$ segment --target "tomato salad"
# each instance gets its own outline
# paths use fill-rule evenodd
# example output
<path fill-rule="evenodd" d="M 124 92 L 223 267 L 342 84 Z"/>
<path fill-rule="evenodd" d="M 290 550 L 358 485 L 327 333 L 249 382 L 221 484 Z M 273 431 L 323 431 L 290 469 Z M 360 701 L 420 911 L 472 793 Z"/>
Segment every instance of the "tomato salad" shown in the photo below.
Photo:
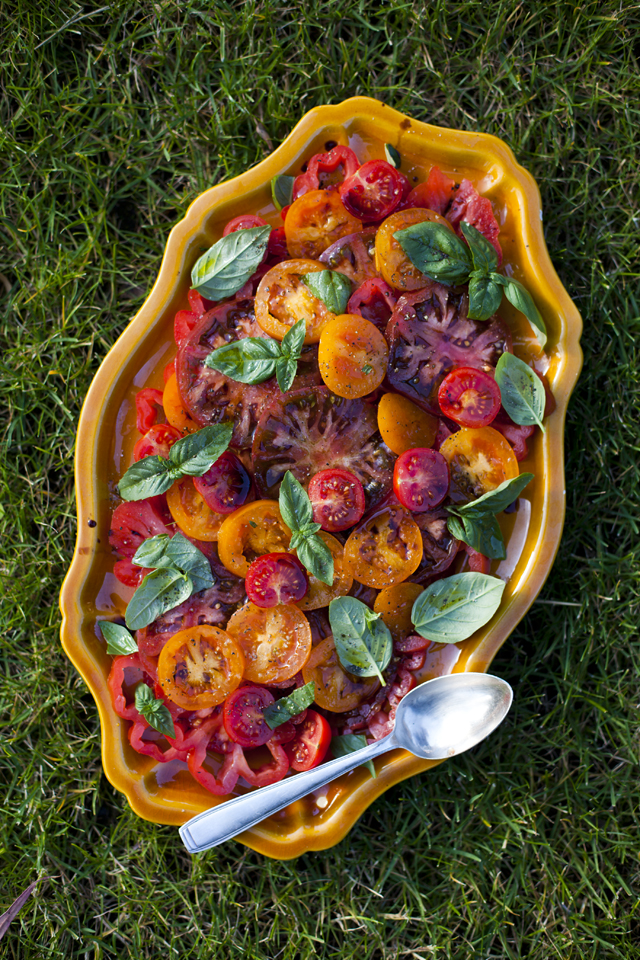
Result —
<path fill-rule="evenodd" d="M 118 488 L 122 500 L 113 511 L 110 533 L 117 579 L 133 590 L 124 621 L 99 622 L 113 660 L 109 683 L 115 713 L 128 721 L 131 747 L 158 762 L 183 761 L 195 779 L 213 794 L 227 795 L 240 783 L 261 787 L 388 734 L 400 700 L 417 682 L 433 644 L 458 642 L 488 621 L 499 605 L 504 583 L 490 574 L 490 561 L 507 556 L 497 515 L 513 505 L 531 478 L 518 469 L 532 435 L 554 404 L 544 376 L 513 354 L 511 332 L 497 313 L 503 294 L 527 317 L 544 344 L 544 323 L 526 289 L 500 272 L 499 228 L 490 203 L 466 178 L 456 183 L 434 165 L 425 182 L 413 186 L 402 172 L 398 152 L 387 146 L 386 157 L 361 163 L 349 146 L 328 145 L 328 151 L 309 158 L 298 177 L 275 177 L 271 188 L 284 225 L 272 228 L 260 217 L 245 214 L 227 223 L 222 238 L 194 264 L 188 307 L 175 315 L 176 358 L 164 369 L 165 390 L 141 389 L 136 398 L 138 441 Z"/>

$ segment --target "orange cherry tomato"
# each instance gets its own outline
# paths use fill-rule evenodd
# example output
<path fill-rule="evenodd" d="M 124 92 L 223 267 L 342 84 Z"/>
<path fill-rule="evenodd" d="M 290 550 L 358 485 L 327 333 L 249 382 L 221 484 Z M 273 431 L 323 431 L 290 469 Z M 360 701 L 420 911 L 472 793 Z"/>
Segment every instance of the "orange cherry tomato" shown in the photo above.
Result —
<path fill-rule="evenodd" d="M 385 338 L 373 323 L 357 315 L 345 314 L 334 317 L 323 326 L 319 342 L 318 363 L 321 376 L 327 387 L 339 396 L 349 399 L 362 397 L 376 389 L 382 382 L 386 374 L 389 351 Z"/>
<path fill-rule="evenodd" d="M 356 581 L 379 589 L 392 586 L 405 580 L 419 567 L 423 552 L 423 541 L 420 529 L 407 511 L 400 506 L 381 507 L 354 530 L 349 537 L 344 549 L 345 565 Z"/>
<path fill-rule="evenodd" d="M 465 502 L 476 498 L 496 488 L 503 482 L 519 475 L 518 463 L 510 444 L 497 430 L 491 427 L 476 428 L 462 428 L 446 439 L 440 448 L 440 452 L 450 464 L 450 483 L 449 494 L 454 502 Z"/>
<path fill-rule="evenodd" d="M 266 608 L 259 607 L 249 602 L 233 614 L 226 627 L 227 631 L 236 641 L 242 650 L 245 662 L 244 677 L 252 682 L 268 684 L 277 683 L 291 678 L 302 669 L 309 657 L 312 646 L 311 628 L 305 615 L 296 606 L 289 604 Z"/>
<path fill-rule="evenodd" d="M 240 685 L 245 664 L 243 653 L 237 642 L 225 630 L 206 624 L 177 632 L 165 643 L 160 653 L 158 663 L 158 680 L 165 695 L 173 702 L 184 708 L 195 710 L 218 705 Z"/>
<path fill-rule="evenodd" d="M 402 639 L 415 632 L 411 619 L 411 614 L 414 602 L 424 590 L 424 586 L 410 582 L 404 582 L 381 590 L 375 600 L 373 609 L 375 613 L 379 613 L 383 621 L 389 629 L 394 641 Z"/>
<path fill-rule="evenodd" d="M 377 270 L 394 289 L 410 291 L 420 289 L 428 283 L 427 278 L 411 262 L 399 243 L 394 237 L 395 232 L 418 223 L 429 222 L 441 223 L 454 232 L 447 220 L 432 210 L 413 208 L 391 214 L 382 224 L 377 232 L 375 260 Z"/>
<path fill-rule="evenodd" d="M 353 709 L 373 694 L 381 686 L 377 677 L 366 678 L 353 675 L 344 670 L 340 663 L 332 636 L 328 636 L 314 647 L 302 672 L 305 683 L 313 681 L 315 685 L 315 701 L 320 707 L 335 713 L 342 713 Z"/>
<path fill-rule="evenodd" d="M 406 451 L 417 447 L 426 448 L 432 447 L 437 433 L 439 422 L 437 418 L 427 413 L 407 398 L 399 394 L 387 393 L 380 398 L 378 405 L 378 427 L 383 440 L 393 453 L 400 455 Z"/>
<path fill-rule="evenodd" d="M 313 295 L 302 279 L 305 274 L 328 269 L 325 265 L 310 259 L 295 259 L 282 262 L 271 268 L 260 281 L 255 298 L 255 314 L 260 327 L 271 336 L 281 341 L 292 325 L 304 318 L 306 322 L 305 344 L 318 343 L 323 326 L 335 316 L 322 301 Z"/>
<path fill-rule="evenodd" d="M 296 258 L 311 258 L 315 259 L 338 239 L 360 231 L 363 223 L 347 211 L 342 202 L 338 190 L 310 190 L 294 201 L 288 209 L 284 223 L 286 243 L 290 256 Z"/>
<path fill-rule="evenodd" d="M 183 403 L 178 390 L 176 373 L 174 372 L 167 381 L 164 388 L 163 397 L 163 407 L 168 423 L 179 430 L 184 435 L 194 432 L 200 429 L 199 425 L 193 420 L 187 411 Z"/>
<path fill-rule="evenodd" d="M 271 553 L 287 552 L 292 533 L 282 519 L 277 500 L 260 500 L 245 505 L 225 517 L 218 534 L 218 548 L 220 560 L 229 571 L 239 577 L 245 578 L 250 564 L 256 557 Z"/>
<path fill-rule="evenodd" d="M 174 483 L 167 493 L 167 504 L 174 520 L 182 532 L 189 536 L 202 541 L 216 541 L 225 516 L 212 511 L 195 487 L 192 478 L 187 476 L 182 478 Z"/>
<path fill-rule="evenodd" d="M 302 610 L 315 610 L 327 606 L 331 600 L 349 593 L 353 583 L 353 578 L 345 568 L 344 559 L 344 548 L 337 538 L 323 531 L 319 531 L 319 536 L 329 548 L 332 554 L 334 562 L 334 580 L 331 586 L 319 580 L 312 574 L 308 572 L 309 586 L 307 594 L 296 605 Z"/>

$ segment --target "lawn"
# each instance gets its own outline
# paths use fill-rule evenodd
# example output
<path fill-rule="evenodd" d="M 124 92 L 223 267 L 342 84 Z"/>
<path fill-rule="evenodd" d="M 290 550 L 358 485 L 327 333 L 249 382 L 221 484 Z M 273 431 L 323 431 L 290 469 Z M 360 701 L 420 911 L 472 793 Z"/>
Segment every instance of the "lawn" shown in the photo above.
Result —
<path fill-rule="evenodd" d="M 630 2 L 559 3 L 333 0 L 288 3 L 160 0 L 154 4 L 5 0 L 0 55 L 0 372 L 4 413 L 0 462 L 2 550 L 0 795 L 2 802 L 0 914 L 33 879 L 44 878 L 0 943 L 0 956 L 15 960 L 124 958 L 328 958 L 563 958 L 640 958 L 640 826 L 637 734 L 640 594 L 639 505 L 640 342 L 638 212 L 640 124 L 640 5 Z M 359 94 L 373 96 L 419 120 L 498 135 L 541 186 L 547 244 L 556 269 L 584 318 L 585 367 L 570 406 L 566 432 L 567 521 L 558 559 L 540 597 L 491 667 L 515 687 L 515 706 L 501 729 L 475 750 L 391 790 L 368 810 L 345 840 L 333 849 L 287 862 L 271 861 L 233 842 L 194 858 L 186 854 L 175 829 L 140 821 L 101 773 L 99 723 L 93 699 L 60 648 L 57 596 L 76 538 L 72 470 L 75 429 L 84 395 L 103 357 L 142 303 L 158 269 L 168 231 L 199 192 L 252 166 L 280 143 L 308 108 Z"/>

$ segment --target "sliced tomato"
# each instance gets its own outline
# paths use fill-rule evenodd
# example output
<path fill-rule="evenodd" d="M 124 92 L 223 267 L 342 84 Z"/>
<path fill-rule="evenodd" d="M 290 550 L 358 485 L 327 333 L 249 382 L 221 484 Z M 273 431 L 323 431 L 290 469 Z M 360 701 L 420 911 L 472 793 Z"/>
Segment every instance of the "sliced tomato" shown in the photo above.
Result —
<path fill-rule="evenodd" d="M 223 717 L 224 727 L 231 740 L 245 748 L 254 748 L 264 745 L 273 734 L 264 717 L 265 708 L 273 704 L 276 700 L 267 688 L 254 685 L 245 685 L 235 690 L 224 702 Z"/>
<path fill-rule="evenodd" d="M 169 528 L 155 498 L 149 498 L 144 500 L 120 503 L 113 512 L 109 534 L 109 542 L 115 551 L 126 558 L 132 558 L 139 546 L 147 539 L 155 535 L 164 534 L 173 535 L 174 530 Z"/>
<path fill-rule="evenodd" d="M 331 730 L 328 722 L 322 715 L 312 710 L 308 710 L 305 720 L 298 728 L 294 739 L 286 744 L 285 750 L 292 769 L 298 771 L 308 770 L 320 764 L 324 759 L 328 751 L 331 740 Z"/>
<path fill-rule="evenodd" d="M 347 211 L 364 222 L 372 222 L 381 220 L 390 215 L 410 189 L 408 180 L 401 172 L 384 160 L 378 159 L 366 162 L 353 174 L 344 181 L 340 188 L 340 197 Z"/>
<path fill-rule="evenodd" d="M 527 458 L 528 454 L 528 446 L 527 441 L 534 433 L 536 429 L 536 425 L 516 425 L 502 408 L 492 423 L 492 427 L 503 435 L 513 449 L 515 457 L 519 462 Z"/>
<path fill-rule="evenodd" d="M 380 614 L 381 618 L 389 629 L 395 643 L 403 640 L 413 629 L 411 618 L 413 605 L 425 588 L 419 584 L 407 581 L 385 588 L 378 593 L 373 606 L 374 612 Z"/>
<path fill-rule="evenodd" d="M 320 337 L 318 357 L 319 370 L 325 385 L 337 395 L 346 398 L 364 397 L 378 388 L 386 375 L 389 350 L 384 336 L 373 323 L 357 315 L 343 314 L 335 317 L 324 326 Z"/>
<path fill-rule="evenodd" d="M 286 244 L 286 237 L 284 227 L 278 227 L 271 230 L 269 237 L 267 248 L 268 261 L 271 266 L 285 259 L 290 258 Z"/>
<path fill-rule="evenodd" d="M 320 707 L 334 713 L 342 713 L 352 710 L 374 693 L 380 685 L 377 677 L 364 678 L 349 674 L 340 663 L 333 638 L 329 636 L 314 647 L 302 671 L 305 683 L 313 681 L 315 685 L 315 703 Z"/>
<path fill-rule="evenodd" d="M 162 648 L 158 662 L 158 681 L 166 697 L 180 706 L 195 710 L 222 703 L 230 693 L 238 687 L 243 676 L 244 660 L 242 649 L 231 635 L 217 627 L 204 624 L 182 630 L 173 635 Z"/>
<path fill-rule="evenodd" d="M 423 546 L 423 551 L 420 563 L 416 570 L 412 575 L 412 581 L 425 585 L 443 574 L 453 563 L 459 550 L 460 544 L 451 534 L 448 529 L 447 522 L 449 515 L 445 508 L 440 507 L 428 512 L 415 514 L 414 519 L 421 533 Z"/>
<path fill-rule="evenodd" d="M 309 483 L 308 494 L 312 504 L 314 522 L 320 524 L 323 530 L 333 532 L 345 530 L 359 522 L 365 512 L 365 499 L 363 486 L 359 479 L 350 471 L 336 468 L 329 468 L 314 475 Z"/>
<path fill-rule="evenodd" d="M 154 679 L 144 667 L 139 653 L 114 657 L 108 679 L 108 685 L 114 710 L 120 717 L 131 720 L 139 720 L 141 716 L 135 706 L 134 696 L 137 685 L 142 681 L 152 688 Z"/>
<path fill-rule="evenodd" d="M 306 617 L 296 606 L 285 604 L 265 609 L 248 602 L 232 616 L 227 625 L 227 631 L 237 641 L 244 655 L 244 678 L 255 683 L 280 682 L 295 676 L 307 661 L 311 650 L 311 630 Z"/>
<path fill-rule="evenodd" d="M 470 572 L 477 572 L 485 574 L 490 574 L 491 560 L 487 557 L 466 543 L 464 548 L 467 555 L 469 568 Z"/>
<path fill-rule="evenodd" d="M 463 428 L 450 436 L 442 445 L 440 452 L 449 463 L 451 480 L 449 494 L 454 502 L 468 502 L 496 488 L 505 481 L 517 477 L 519 473 L 518 463 L 511 447 L 504 437 L 496 430 L 490 426 L 477 429 Z"/>
<path fill-rule="evenodd" d="M 137 565 L 133 564 L 127 559 L 120 559 L 114 563 L 113 572 L 117 579 L 126 586 L 135 587 L 139 586 L 145 574 L 150 572 Z"/>
<path fill-rule="evenodd" d="M 307 162 L 303 173 L 296 177 L 293 185 L 292 196 L 294 200 L 311 191 L 338 185 L 346 178 L 355 173 L 359 166 L 359 162 L 354 152 L 348 146 L 338 145 L 325 153 L 313 155 Z"/>
<path fill-rule="evenodd" d="M 423 288 L 428 281 L 424 274 L 412 263 L 395 236 L 396 232 L 420 223 L 431 222 L 443 223 L 449 229 L 448 221 L 433 211 L 418 208 L 398 210 L 385 220 L 378 230 L 375 245 L 375 261 L 378 272 L 391 287 L 399 291 L 410 291 Z"/>
<path fill-rule="evenodd" d="M 433 166 L 430 171 L 426 182 L 419 184 L 410 191 L 405 204 L 409 208 L 424 208 L 429 209 L 441 215 L 445 214 L 452 200 L 456 186 L 455 181 L 447 177 L 437 166 Z"/>
<path fill-rule="evenodd" d="M 150 428 L 140 440 L 135 444 L 133 452 L 133 457 L 136 462 L 149 456 L 161 456 L 165 458 L 169 458 L 169 450 L 177 440 L 181 439 L 182 435 L 180 431 L 169 424 L 156 424 Z"/>
<path fill-rule="evenodd" d="M 176 313 L 174 320 L 174 338 L 177 346 L 180 347 L 189 336 L 197 324 L 200 315 L 192 311 L 181 310 Z"/>
<path fill-rule="evenodd" d="M 380 502 L 391 490 L 394 458 L 383 442 L 378 432 L 375 408 L 361 399 L 344 399 L 333 394 L 324 386 L 290 392 L 273 400 L 266 408 L 256 429 L 252 451 L 256 484 L 261 495 L 276 498 L 280 482 L 288 469 L 304 485 L 318 472 L 330 467 L 350 470 L 362 483 L 368 508 Z"/>
<path fill-rule="evenodd" d="M 318 260 L 329 268 L 345 275 L 358 287 L 369 279 L 376 278 L 378 274 L 375 265 L 375 240 L 377 229 L 372 227 L 337 240 L 321 254 Z"/>
<path fill-rule="evenodd" d="M 344 548 L 338 539 L 327 532 L 322 531 L 318 534 L 332 554 L 334 565 L 334 577 L 333 584 L 329 585 L 316 578 L 313 574 L 309 573 L 309 588 L 307 593 L 297 605 L 302 611 L 319 611 L 328 606 L 331 600 L 349 593 L 353 584 L 353 578 L 346 568 L 344 561 Z"/>
<path fill-rule="evenodd" d="M 201 477 L 194 477 L 192 482 L 211 510 L 220 514 L 229 514 L 248 501 L 251 491 L 251 478 L 239 457 L 227 449 Z"/>
<path fill-rule="evenodd" d="M 501 403 L 500 389 L 494 377 L 487 372 L 470 367 L 458 367 L 450 372 L 443 380 L 438 390 L 438 401 L 443 414 L 463 427 L 480 427 L 487 426 L 494 420 L 500 409 Z"/>
<path fill-rule="evenodd" d="M 291 603 L 302 600 L 308 590 L 309 584 L 307 572 L 297 557 L 287 553 L 271 553 L 259 557 L 250 564 L 246 575 L 245 586 L 247 596 L 252 603 L 263 608 L 271 607 L 281 604 Z"/>
<path fill-rule="evenodd" d="M 139 433 L 144 434 L 157 422 L 158 410 L 162 410 L 162 392 L 156 389 L 150 388 L 146 388 L 137 392 L 135 399 L 136 413 L 136 427 Z"/>
<path fill-rule="evenodd" d="M 169 424 L 177 429 L 181 436 L 194 432 L 200 429 L 200 425 L 191 418 L 179 394 L 175 370 L 167 377 L 163 394 L 163 406 L 166 418 Z"/>
<path fill-rule="evenodd" d="M 251 562 L 257 558 L 266 554 L 286 552 L 291 538 L 291 532 L 282 519 L 278 502 L 274 500 L 260 500 L 245 505 L 226 517 L 220 529 L 218 537 L 218 548 L 221 561 L 230 572 L 242 578 L 246 578 Z"/>
<path fill-rule="evenodd" d="M 397 301 L 397 295 L 387 282 L 378 277 L 367 280 L 357 288 L 350 298 L 347 305 L 347 313 L 359 315 L 371 322 L 382 331 L 384 331 Z"/>
<path fill-rule="evenodd" d="M 400 455 L 394 466 L 394 493 L 402 505 L 413 512 L 427 512 L 440 505 L 447 495 L 449 486 L 449 469 L 447 461 L 439 452 L 429 448 L 413 448 Z"/>
<path fill-rule="evenodd" d="M 316 260 L 306 259 L 292 259 L 277 265 L 269 270 L 262 279 L 258 288 L 255 301 L 256 318 L 263 332 L 263 337 L 267 334 L 275 339 L 282 340 L 291 326 L 303 318 L 306 322 L 305 344 L 318 343 L 323 326 L 334 317 L 322 300 L 314 296 L 303 280 L 304 275 L 327 269 Z"/>
<path fill-rule="evenodd" d="M 172 516 L 181 531 L 190 537 L 194 537 L 201 541 L 210 542 L 216 541 L 224 519 L 224 515 L 212 510 L 194 486 L 193 478 L 188 476 L 176 481 L 167 493 L 167 503 Z"/>
<path fill-rule="evenodd" d="M 498 256 L 498 263 L 502 263 L 502 252 L 498 238 L 500 230 L 489 199 L 481 196 L 469 180 L 463 179 L 454 195 L 446 216 L 449 221 L 460 235 L 460 221 L 469 223 L 478 229 L 494 247 Z"/>
<path fill-rule="evenodd" d="M 312 190 L 295 200 L 288 209 L 284 222 L 284 226 L 287 249 L 293 258 L 308 258 L 315 259 L 337 240 L 361 230 L 362 222 L 344 207 L 337 189 L 331 188 L 326 190 Z"/>
<path fill-rule="evenodd" d="M 382 437 L 387 446 L 395 453 L 399 455 L 412 448 L 433 446 L 437 433 L 439 421 L 405 397 L 399 394 L 387 393 L 382 395 L 378 403 L 378 426 Z"/>
<path fill-rule="evenodd" d="M 419 566 L 423 550 L 421 533 L 415 522 L 403 507 L 391 505 L 379 508 L 359 525 L 350 535 L 345 546 L 345 564 L 355 580 L 368 586 L 380 589 L 393 585 L 409 578 Z"/>
<path fill-rule="evenodd" d="M 242 229 L 249 229 L 261 226 L 266 226 L 267 222 L 257 215 L 249 214 L 241 214 L 228 222 L 224 228 L 223 235 L 225 237 L 232 233 Z"/>
<path fill-rule="evenodd" d="M 492 373 L 502 353 L 511 351 L 511 336 L 507 327 L 498 319 L 486 322 L 471 320 L 467 318 L 468 302 L 467 294 L 430 281 L 422 290 L 400 297 L 387 329 L 390 350 L 387 380 L 393 389 L 406 396 L 428 412 L 437 416 L 440 412 L 438 401 L 438 390 L 443 379 L 451 369 L 461 366 L 476 368 Z"/>

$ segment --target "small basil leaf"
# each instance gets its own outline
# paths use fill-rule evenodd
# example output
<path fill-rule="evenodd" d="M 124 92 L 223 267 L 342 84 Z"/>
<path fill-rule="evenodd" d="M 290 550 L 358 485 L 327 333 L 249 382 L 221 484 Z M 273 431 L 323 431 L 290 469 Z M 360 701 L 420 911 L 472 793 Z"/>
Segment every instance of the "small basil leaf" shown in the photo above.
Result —
<path fill-rule="evenodd" d="M 511 353 L 503 353 L 495 368 L 495 378 L 501 393 L 502 405 L 515 424 L 524 425 L 538 424 L 544 432 L 542 421 L 546 400 L 544 388 L 540 379 L 526 363 Z"/>
<path fill-rule="evenodd" d="M 464 516 L 461 523 L 456 517 L 450 517 L 447 525 L 453 536 L 466 543 L 478 552 L 491 559 L 506 559 L 506 551 L 502 532 L 495 515 L 489 511 L 476 517 Z"/>
<path fill-rule="evenodd" d="M 131 465 L 117 484 L 120 496 L 123 500 L 135 501 L 144 499 L 164 493 L 169 490 L 173 483 L 175 478 L 172 474 L 170 463 L 167 459 L 159 456 L 149 456 Z"/>
<path fill-rule="evenodd" d="M 392 638 L 388 627 L 369 610 L 365 604 L 355 598 L 346 596 L 333 599 L 329 605 L 329 618 L 338 657 L 344 669 L 356 675 L 365 677 L 378 676 L 382 685 L 385 682 L 382 673 L 390 661 L 392 653 Z"/>
<path fill-rule="evenodd" d="M 365 735 L 353 734 L 346 734 L 344 735 L 332 737 L 331 744 L 331 751 L 335 759 L 355 752 L 368 745 Z M 372 777 L 376 778 L 376 773 L 373 761 L 370 760 L 360 765 L 366 767 L 369 771 Z"/>
<path fill-rule="evenodd" d="M 131 599 L 127 608 L 125 618 L 127 626 L 132 631 L 147 626 L 160 616 L 183 602 L 191 596 L 194 587 L 189 577 L 178 570 L 173 568 L 158 568 L 144 578 Z"/>
<path fill-rule="evenodd" d="M 306 320 L 303 318 L 292 325 L 285 334 L 280 345 L 280 352 L 283 358 L 297 361 L 301 355 L 306 334 Z"/>
<path fill-rule="evenodd" d="M 229 297 L 238 291 L 251 276 L 262 261 L 272 227 L 266 225 L 247 229 L 240 229 L 220 239 L 204 254 L 198 260 L 193 268 L 191 276 L 193 288 L 208 299 L 216 301 Z"/>
<path fill-rule="evenodd" d="M 162 700 L 156 699 L 151 689 L 145 683 L 141 683 L 136 687 L 134 698 L 136 708 L 151 727 L 169 738 L 175 738 L 175 730 L 172 717 L 170 712 Z"/>
<path fill-rule="evenodd" d="M 465 537 L 464 527 L 461 520 L 456 516 L 449 516 L 447 522 L 447 527 L 452 536 L 456 539 L 462 542 L 466 542 Z"/>
<path fill-rule="evenodd" d="M 351 293 L 351 282 L 343 274 L 330 270 L 324 270 L 305 274 L 302 278 L 305 284 L 314 296 L 322 301 L 326 306 L 328 310 L 337 315 L 345 312 Z"/>
<path fill-rule="evenodd" d="M 148 538 L 141 543 L 132 559 L 132 563 L 139 566 L 152 569 L 162 566 L 170 566 L 172 565 L 166 554 L 166 550 L 171 538 L 168 534 L 160 534 Z"/>
<path fill-rule="evenodd" d="M 543 319 L 530 294 L 522 284 L 512 278 L 506 278 L 507 282 L 504 285 L 504 291 L 506 296 L 510 303 L 526 317 L 535 329 L 537 339 L 541 347 L 545 346 L 547 339 L 546 327 Z"/>
<path fill-rule="evenodd" d="M 204 362 L 205 366 L 215 370 L 236 381 L 249 384 L 254 384 L 262 382 L 272 376 L 276 368 L 276 362 L 281 353 L 280 346 L 277 341 L 265 338 L 245 338 L 238 341 L 221 346 L 208 355 Z"/>
<path fill-rule="evenodd" d="M 297 361 L 284 358 L 281 358 L 275 362 L 275 370 L 278 386 L 282 393 L 286 392 L 291 388 L 297 372 Z"/>
<path fill-rule="evenodd" d="M 474 269 L 479 271 L 486 275 L 491 271 L 495 271 L 498 265 L 498 260 L 497 253 L 494 247 L 486 237 L 474 226 L 464 221 L 461 221 L 460 228 L 469 246 L 472 257 Z"/>
<path fill-rule="evenodd" d="M 495 514 L 504 510 L 516 500 L 535 475 L 531 473 L 523 473 L 518 476 L 502 482 L 497 488 L 466 504 L 456 506 L 455 513 L 459 516 L 469 515 L 473 517 L 476 513 L 489 511 Z"/>
<path fill-rule="evenodd" d="M 305 525 L 313 522 L 313 509 L 308 495 L 301 484 L 290 471 L 287 471 L 281 483 L 279 495 L 279 506 L 283 520 L 293 533 L 300 532 Z"/>
<path fill-rule="evenodd" d="M 384 147 L 385 156 L 388 163 L 396 169 L 401 169 L 401 156 L 397 149 L 392 144 L 385 144 Z"/>
<path fill-rule="evenodd" d="M 181 475 L 196 476 L 202 476 L 222 454 L 227 449 L 233 433 L 233 425 L 229 423 L 221 423 L 208 426 L 179 440 L 170 448 L 169 458 L 174 467 L 178 469 Z"/>
<path fill-rule="evenodd" d="M 502 300 L 502 287 L 487 276 L 477 277 L 472 275 L 469 280 L 469 301 L 468 318 L 483 321 L 488 320 L 498 309 Z"/>
<path fill-rule="evenodd" d="M 266 707 L 262 714 L 267 724 L 272 730 L 299 714 L 313 703 L 315 695 L 315 685 L 313 680 L 286 696 L 279 699 L 273 704 Z"/>
<path fill-rule="evenodd" d="M 296 549 L 298 558 L 308 571 L 319 580 L 329 585 L 333 585 L 334 575 L 334 562 L 332 552 L 318 535 L 314 534 L 301 540 Z"/>
<path fill-rule="evenodd" d="M 127 655 L 138 652 L 138 648 L 137 641 L 125 627 L 119 624 L 104 620 L 98 623 L 99 627 L 104 638 L 107 642 L 107 653 L 115 656 L 122 655 Z"/>
<path fill-rule="evenodd" d="M 395 232 L 394 236 L 414 266 L 426 276 L 444 284 L 450 285 L 465 282 L 472 268 L 471 256 L 467 247 L 450 229 L 439 223 L 422 222 Z"/>
<path fill-rule="evenodd" d="M 482 573 L 460 573 L 436 582 L 427 587 L 414 603 L 412 610 L 412 622 L 418 634 L 437 643 L 456 643 L 464 640 L 489 621 L 499 607 L 506 583 L 499 579 Z"/>
<path fill-rule="evenodd" d="M 277 175 L 271 179 L 271 188 L 273 203 L 279 211 L 292 203 L 292 194 L 295 177 L 287 175 Z"/>

